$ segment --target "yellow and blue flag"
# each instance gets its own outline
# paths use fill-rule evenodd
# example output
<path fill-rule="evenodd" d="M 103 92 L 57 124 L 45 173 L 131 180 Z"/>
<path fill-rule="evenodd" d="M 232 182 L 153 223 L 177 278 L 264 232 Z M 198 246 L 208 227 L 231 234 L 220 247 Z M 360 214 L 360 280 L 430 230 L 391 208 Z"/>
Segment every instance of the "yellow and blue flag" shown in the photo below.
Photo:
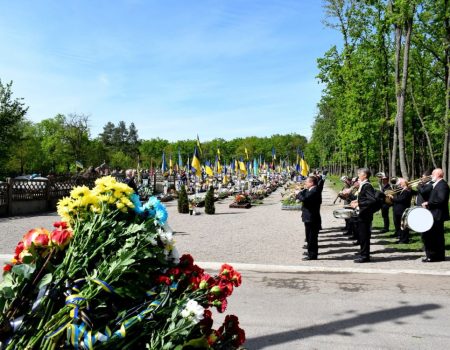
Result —
<path fill-rule="evenodd" d="M 197 147 L 195 147 L 194 152 L 194 153 L 191 165 L 191 171 L 197 175 L 197 176 L 201 176 L 202 173 L 201 168 L 200 160 L 199 159 Z"/>
<path fill-rule="evenodd" d="M 197 146 L 200 153 L 200 156 L 203 156 L 203 154 L 199 138 L 198 133 L 197 135 Z"/>
<path fill-rule="evenodd" d="M 163 173 L 167 170 L 167 166 L 166 161 L 165 152 L 163 152 L 162 157 L 162 161 L 161 170 Z"/>
<path fill-rule="evenodd" d="M 212 177 L 213 175 L 214 177 L 214 173 L 213 170 L 211 166 L 211 163 L 208 161 L 206 161 L 205 164 L 205 171 L 207 175 Z"/>

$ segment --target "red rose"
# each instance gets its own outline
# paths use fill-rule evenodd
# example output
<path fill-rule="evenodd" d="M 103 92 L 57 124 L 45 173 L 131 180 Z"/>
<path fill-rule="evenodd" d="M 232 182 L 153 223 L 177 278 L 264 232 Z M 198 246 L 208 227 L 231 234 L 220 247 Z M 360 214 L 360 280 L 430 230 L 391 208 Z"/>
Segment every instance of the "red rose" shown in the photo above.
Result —
<path fill-rule="evenodd" d="M 14 265 L 9 264 L 5 264 L 3 268 L 4 273 L 5 272 L 7 272 L 11 271 L 11 270 L 13 266 Z"/>
<path fill-rule="evenodd" d="M 17 245 L 15 249 L 15 255 L 17 258 L 24 249 L 24 242 L 22 241 L 20 241 Z"/>
<path fill-rule="evenodd" d="M 51 243 L 55 246 L 60 247 L 58 248 L 63 248 L 69 243 L 73 236 L 73 232 L 67 229 L 56 229 L 51 232 L 50 237 Z"/>
<path fill-rule="evenodd" d="M 53 223 L 53 226 L 56 228 L 65 229 L 69 228 L 68 227 L 67 223 L 63 221 L 61 221 Z"/>
<path fill-rule="evenodd" d="M 32 229 L 25 234 L 23 238 L 24 248 L 25 249 L 26 249 L 30 248 L 33 243 L 36 247 L 44 247 L 48 246 L 49 242 L 49 235 L 50 235 L 49 231 L 43 228 L 34 228 L 36 229 Z"/>

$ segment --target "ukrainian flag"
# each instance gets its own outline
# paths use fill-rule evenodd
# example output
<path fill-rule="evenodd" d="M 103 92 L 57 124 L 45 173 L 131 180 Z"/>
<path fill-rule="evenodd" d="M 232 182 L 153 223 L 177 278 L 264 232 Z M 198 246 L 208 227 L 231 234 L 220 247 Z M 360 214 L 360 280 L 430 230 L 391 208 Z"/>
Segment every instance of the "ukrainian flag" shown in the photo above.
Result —
<path fill-rule="evenodd" d="M 203 156 L 203 154 L 199 138 L 198 133 L 197 135 L 197 146 L 201 156 L 202 154 Z"/>
<path fill-rule="evenodd" d="M 300 161 L 301 171 L 301 175 L 306 177 L 307 176 L 308 176 L 309 171 L 309 167 L 305 160 L 302 157 Z"/>
<path fill-rule="evenodd" d="M 167 170 L 167 166 L 166 161 L 165 152 L 163 152 L 162 157 L 162 163 L 161 170 L 163 173 Z"/>
<path fill-rule="evenodd" d="M 213 168 L 212 170 L 211 163 L 208 161 L 206 161 L 205 164 L 205 171 L 207 175 L 213 177 L 214 175 Z"/>
<path fill-rule="evenodd" d="M 241 160 L 239 162 L 239 169 L 241 173 L 246 175 L 247 174 L 247 170 L 246 165 L 243 161 L 241 157 Z"/>
<path fill-rule="evenodd" d="M 194 153 L 191 165 L 191 171 L 197 175 L 197 176 L 201 176 L 202 172 L 201 171 L 201 166 L 199 158 L 198 153 L 197 147 L 195 147 Z"/>

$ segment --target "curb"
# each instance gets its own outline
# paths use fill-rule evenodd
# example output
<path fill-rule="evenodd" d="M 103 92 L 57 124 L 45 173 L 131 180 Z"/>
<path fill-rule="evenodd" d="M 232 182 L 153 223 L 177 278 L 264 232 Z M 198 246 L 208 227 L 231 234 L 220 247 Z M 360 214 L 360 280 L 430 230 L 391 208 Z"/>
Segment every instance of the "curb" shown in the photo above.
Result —
<path fill-rule="evenodd" d="M 293 273 L 316 272 L 343 273 L 354 273 L 377 274 L 406 274 L 421 275 L 444 276 L 450 276 L 450 270 L 445 271 L 408 269 L 384 269 L 360 268 L 338 267 L 310 266 L 300 265 L 296 266 L 284 265 L 247 264 L 247 263 L 228 263 L 237 270 L 242 271 L 267 272 L 282 273 Z M 222 263 L 216 262 L 195 262 L 203 268 L 213 270 L 220 270 Z"/>

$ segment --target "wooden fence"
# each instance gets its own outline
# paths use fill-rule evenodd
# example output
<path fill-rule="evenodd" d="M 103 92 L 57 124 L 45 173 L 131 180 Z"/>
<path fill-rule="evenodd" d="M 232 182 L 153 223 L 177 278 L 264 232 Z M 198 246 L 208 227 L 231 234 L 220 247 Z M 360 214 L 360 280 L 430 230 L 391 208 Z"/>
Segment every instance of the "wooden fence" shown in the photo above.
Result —
<path fill-rule="evenodd" d="M 55 210 L 58 200 L 69 195 L 71 190 L 75 187 L 84 185 L 90 188 L 95 186 L 96 177 L 82 178 L 84 177 L 57 177 L 48 179 L 33 179 L 29 180 L 19 179 L 8 179 L 7 182 L 0 182 L 0 216 L 9 216 L 22 215 L 37 212 L 42 212 L 51 210 Z M 168 181 L 169 185 L 174 183 L 176 180 L 174 176 L 170 176 L 169 178 L 165 178 L 158 174 L 156 174 L 151 177 L 146 179 L 145 184 L 153 189 L 154 193 L 158 187 L 156 183 L 162 183 Z M 124 179 L 120 176 L 116 176 L 119 182 Z"/>

